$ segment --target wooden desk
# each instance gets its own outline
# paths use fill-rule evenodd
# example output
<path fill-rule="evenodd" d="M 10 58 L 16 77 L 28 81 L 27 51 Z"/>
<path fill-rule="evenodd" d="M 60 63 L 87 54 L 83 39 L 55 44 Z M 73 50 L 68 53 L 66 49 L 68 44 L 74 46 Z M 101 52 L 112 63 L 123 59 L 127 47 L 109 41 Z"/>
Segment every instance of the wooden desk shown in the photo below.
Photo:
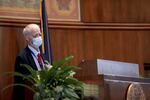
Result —
<path fill-rule="evenodd" d="M 94 84 L 99 85 L 100 96 L 100 100 L 125 100 L 126 98 L 126 93 L 129 85 L 134 82 L 138 82 L 143 88 L 145 95 L 147 99 L 148 100 L 150 100 L 150 94 L 149 96 L 150 90 L 150 79 L 146 78 L 139 78 L 127 77 L 104 75 L 98 75 L 97 66 L 97 61 L 95 60 L 92 60 L 88 61 L 84 61 L 79 64 L 79 67 L 81 67 L 81 70 L 77 70 L 76 76 L 75 77 L 84 82 L 88 84 Z M 130 76 L 130 73 L 126 73 L 129 74 Z M 117 76 L 117 73 L 116 74 Z"/>
<path fill-rule="evenodd" d="M 139 83 L 142 87 L 146 97 L 146 100 L 150 100 L 150 79 L 146 78 L 137 78 L 127 77 L 113 76 L 109 76 L 105 75 L 103 76 L 104 80 L 104 84 L 106 85 L 104 85 L 106 89 L 105 90 L 105 96 L 107 97 L 106 100 L 126 100 L 126 96 L 128 88 L 130 84 L 135 82 Z"/>

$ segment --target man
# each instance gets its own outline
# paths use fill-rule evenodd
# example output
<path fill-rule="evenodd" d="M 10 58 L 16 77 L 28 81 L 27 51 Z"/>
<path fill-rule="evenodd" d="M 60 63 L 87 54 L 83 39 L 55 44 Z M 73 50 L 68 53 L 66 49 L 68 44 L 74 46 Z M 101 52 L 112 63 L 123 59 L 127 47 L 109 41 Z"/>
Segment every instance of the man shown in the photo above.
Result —
<path fill-rule="evenodd" d="M 39 71 L 43 69 L 43 60 L 40 54 L 39 46 L 40 47 L 42 43 L 42 41 L 41 32 L 39 26 L 35 24 L 30 24 L 26 26 L 23 31 L 23 34 L 26 40 L 27 44 L 26 48 L 16 57 L 15 67 L 15 71 L 18 72 L 19 72 L 26 75 L 29 74 L 25 68 L 19 65 L 22 64 L 26 64 L 30 65 L 33 69 L 38 70 L 39 70 Z M 24 94 L 25 90 L 23 87 L 19 86 L 15 86 L 13 90 L 13 100 L 24 100 L 25 96 Z M 22 78 L 20 77 L 15 77 L 14 83 L 19 83 L 24 84 L 24 82 Z"/>

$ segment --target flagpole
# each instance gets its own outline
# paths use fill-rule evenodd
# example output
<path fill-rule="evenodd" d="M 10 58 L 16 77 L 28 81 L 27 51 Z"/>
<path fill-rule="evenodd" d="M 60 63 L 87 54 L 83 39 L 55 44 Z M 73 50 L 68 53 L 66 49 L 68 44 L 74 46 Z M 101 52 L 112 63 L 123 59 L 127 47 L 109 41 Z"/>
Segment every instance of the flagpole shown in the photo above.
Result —
<path fill-rule="evenodd" d="M 42 39 L 42 52 L 44 55 L 45 51 L 44 44 L 45 46 L 44 39 L 44 35 L 43 31 L 44 33 L 43 26 L 43 22 L 42 18 L 43 20 L 42 15 L 42 4 L 43 0 L 40 0 L 40 17 L 41 27 Z"/>
<path fill-rule="evenodd" d="M 50 40 L 49 37 L 50 39 L 48 32 L 48 31 L 47 16 L 45 2 L 45 0 L 40 0 L 40 16 L 41 24 L 42 38 L 43 41 L 42 46 L 42 51 L 44 55 L 44 58 L 50 62 L 52 64 L 53 61 L 52 52 Z"/>

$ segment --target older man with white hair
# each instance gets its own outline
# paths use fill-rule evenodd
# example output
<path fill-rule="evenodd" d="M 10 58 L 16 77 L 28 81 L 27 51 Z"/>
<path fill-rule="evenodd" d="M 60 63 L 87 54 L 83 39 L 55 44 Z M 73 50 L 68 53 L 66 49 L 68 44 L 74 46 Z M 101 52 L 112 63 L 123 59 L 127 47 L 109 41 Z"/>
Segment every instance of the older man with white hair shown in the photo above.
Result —
<path fill-rule="evenodd" d="M 38 70 L 39 70 L 39 71 L 43 69 L 43 60 L 41 56 L 39 48 L 42 44 L 42 40 L 40 28 L 37 24 L 30 24 L 26 26 L 23 31 L 23 34 L 27 43 L 27 45 L 25 49 L 16 57 L 15 67 L 15 71 L 18 72 L 22 73 L 23 74 L 29 74 L 26 69 L 19 65 L 22 64 L 26 64 L 30 65 L 33 69 Z M 24 93 L 24 88 L 22 87 L 14 87 L 13 92 L 13 100 L 24 100 L 25 96 Z M 24 83 L 23 79 L 19 77 L 15 77 L 14 80 L 15 78 L 14 82 L 17 83 L 21 83 L 25 84 Z"/>

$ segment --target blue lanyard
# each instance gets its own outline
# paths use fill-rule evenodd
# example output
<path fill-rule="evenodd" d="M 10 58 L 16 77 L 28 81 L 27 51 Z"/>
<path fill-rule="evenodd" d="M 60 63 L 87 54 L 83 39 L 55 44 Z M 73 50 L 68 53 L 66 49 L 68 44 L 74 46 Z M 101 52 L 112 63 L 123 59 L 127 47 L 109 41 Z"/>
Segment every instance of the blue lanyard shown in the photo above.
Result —
<path fill-rule="evenodd" d="M 37 56 L 31 51 L 31 55 L 32 53 L 34 57 L 38 60 Z"/>
<path fill-rule="evenodd" d="M 33 55 L 37 60 L 40 66 L 41 66 L 36 55 L 32 52 L 34 51 L 31 51 L 31 55 L 32 53 Z M 43 64 L 43 60 L 42 58 L 42 62 Z"/>

